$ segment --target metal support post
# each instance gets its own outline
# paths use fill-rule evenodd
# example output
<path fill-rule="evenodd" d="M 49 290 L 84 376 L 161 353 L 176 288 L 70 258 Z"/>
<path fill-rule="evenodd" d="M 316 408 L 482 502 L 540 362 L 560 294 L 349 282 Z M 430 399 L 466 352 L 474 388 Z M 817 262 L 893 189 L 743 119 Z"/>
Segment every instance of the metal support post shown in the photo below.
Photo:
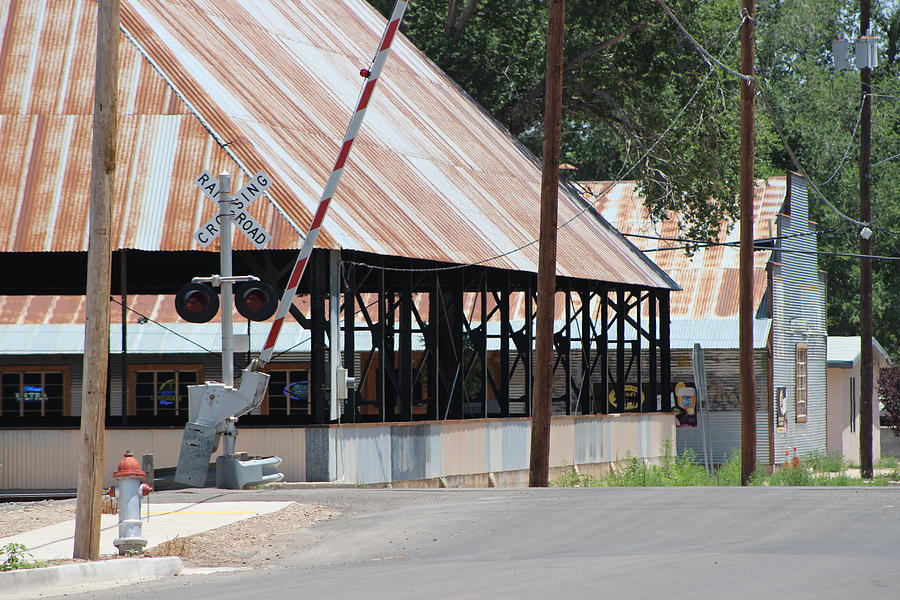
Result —
<path fill-rule="evenodd" d="M 231 175 L 227 173 L 222 173 L 218 175 L 219 196 L 218 194 L 220 235 L 220 277 L 229 277 L 233 276 L 232 267 L 232 216 Z M 220 285 L 221 307 L 222 369 L 222 382 L 229 387 L 234 387 L 233 332 L 232 306 L 233 302 L 233 285 L 231 281 L 222 281 Z M 223 446 L 223 455 L 228 456 L 235 454 L 236 436 L 235 418 L 226 419 Z"/>
<path fill-rule="evenodd" d="M 329 250 L 329 280 L 330 284 L 329 305 L 329 335 L 330 357 L 329 371 L 330 389 L 330 420 L 334 421 L 340 419 L 341 415 L 340 399 L 338 397 L 338 380 L 339 370 L 342 365 L 341 357 L 340 322 L 340 304 L 341 250 Z"/>

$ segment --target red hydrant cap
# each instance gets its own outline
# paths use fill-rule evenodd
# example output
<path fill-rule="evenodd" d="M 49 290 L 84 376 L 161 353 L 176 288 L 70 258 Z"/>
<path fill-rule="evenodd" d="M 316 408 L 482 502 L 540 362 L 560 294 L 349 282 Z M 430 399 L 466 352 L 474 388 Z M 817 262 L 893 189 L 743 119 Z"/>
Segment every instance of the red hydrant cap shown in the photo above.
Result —
<path fill-rule="evenodd" d="M 135 477 L 143 479 L 147 474 L 141 469 L 137 460 L 130 451 L 126 451 L 124 454 L 122 459 L 118 465 L 118 469 L 113 474 L 113 478 L 118 478 Z"/>

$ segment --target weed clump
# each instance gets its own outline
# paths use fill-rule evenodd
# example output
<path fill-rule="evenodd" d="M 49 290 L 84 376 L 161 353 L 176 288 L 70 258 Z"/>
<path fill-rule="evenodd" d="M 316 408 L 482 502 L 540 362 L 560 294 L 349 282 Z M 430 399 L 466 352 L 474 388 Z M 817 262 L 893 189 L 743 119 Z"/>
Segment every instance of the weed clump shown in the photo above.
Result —
<path fill-rule="evenodd" d="M 47 564 L 40 561 L 34 560 L 31 554 L 27 552 L 26 546 L 22 544 L 13 542 L 9 543 L 2 547 L 0 557 L 5 555 L 5 559 L 0 564 L 0 571 L 10 571 L 20 569 L 30 569 L 43 567 Z"/>

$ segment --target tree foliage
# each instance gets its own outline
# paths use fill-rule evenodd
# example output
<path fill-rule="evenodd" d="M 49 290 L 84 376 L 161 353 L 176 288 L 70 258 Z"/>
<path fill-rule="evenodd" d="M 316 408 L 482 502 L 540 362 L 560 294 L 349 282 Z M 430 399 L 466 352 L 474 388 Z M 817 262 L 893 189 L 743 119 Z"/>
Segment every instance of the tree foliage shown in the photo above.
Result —
<path fill-rule="evenodd" d="M 862 95 L 858 70 L 835 71 L 832 64 L 830 41 L 839 35 L 851 40 L 859 37 L 857 3 L 844 0 L 768 0 L 758 11 L 758 60 L 766 88 L 765 97 L 798 160 L 821 193 L 844 215 L 859 220 L 858 124 Z M 897 204 L 897 184 L 900 179 L 900 161 L 888 159 L 900 153 L 900 86 L 897 79 L 900 72 L 900 4 L 874 2 L 875 35 L 879 37 L 880 66 L 873 70 L 872 174 L 873 254 L 900 257 L 900 208 Z M 851 257 L 821 255 L 818 262 L 828 277 L 828 332 L 833 335 L 859 335 L 859 261 Z M 893 354 L 900 352 L 900 314 L 896 290 L 900 289 L 900 265 L 897 261 L 877 260 L 873 262 L 875 337 Z M 837 213 L 811 189 L 810 194 L 810 217 L 820 225 L 820 250 L 845 253 L 859 253 L 859 227 Z M 773 151 L 774 163 L 783 169 L 798 170 L 783 148 Z"/>
<path fill-rule="evenodd" d="M 900 434 L 900 367 L 890 367 L 882 370 L 878 382 L 878 388 L 887 418 L 887 425 L 892 428 L 895 433 Z"/>

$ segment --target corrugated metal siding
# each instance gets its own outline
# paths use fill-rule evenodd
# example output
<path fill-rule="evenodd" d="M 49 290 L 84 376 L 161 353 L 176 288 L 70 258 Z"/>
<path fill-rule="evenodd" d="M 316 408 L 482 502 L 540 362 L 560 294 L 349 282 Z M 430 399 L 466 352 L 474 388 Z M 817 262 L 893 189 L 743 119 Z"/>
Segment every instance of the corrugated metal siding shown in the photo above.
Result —
<path fill-rule="evenodd" d="M 815 255 L 781 252 L 778 257 L 779 264 L 773 264 L 773 388 L 787 387 L 787 432 L 775 434 L 775 453 L 777 461 L 796 446 L 801 456 L 814 451 L 826 452 L 826 339 L 824 278 L 818 269 Z M 790 215 L 780 215 L 778 222 L 778 232 L 781 237 L 805 233 L 814 230 L 808 220 L 808 206 L 807 187 L 804 179 L 792 174 L 789 179 L 790 187 Z M 808 422 L 797 424 L 795 411 L 796 365 L 795 352 L 798 343 L 806 343 L 808 347 Z M 808 235 L 780 240 L 781 248 L 811 251 L 817 250 L 816 235 Z"/>
<path fill-rule="evenodd" d="M 738 316 L 738 288 L 739 254 L 737 248 L 716 247 L 700 248 L 691 258 L 682 251 L 655 251 L 659 249 L 682 246 L 679 242 L 628 237 L 642 251 L 655 250 L 649 256 L 683 288 L 671 295 L 671 314 L 673 319 L 703 319 L 734 318 Z M 611 182 L 581 182 L 588 191 L 583 196 L 595 205 L 605 218 L 623 233 L 666 238 L 674 238 L 678 233 L 678 214 L 672 213 L 667 220 L 653 224 L 637 190 L 637 181 L 613 183 L 609 188 Z M 775 220 L 784 203 L 787 187 L 787 177 L 773 177 L 757 182 L 754 192 L 755 239 L 770 237 L 775 234 Z M 767 286 L 766 264 L 768 260 L 768 252 L 755 252 L 753 294 L 755 307 L 759 306 Z M 723 223 L 718 238 L 719 242 L 739 242 L 739 227 Z"/>
<path fill-rule="evenodd" d="M 260 455 L 276 455 L 283 459 L 281 470 L 289 481 L 306 481 L 308 473 L 314 472 L 326 479 L 365 483 L 379 483 L 413 475 L 430 478 L 448 475 L 477 474 L 525 469 L 528 463 L 530 421 L 526 419 L 441 422 L 421 425 L 344 425 L 325 428 L 241 429 L 237 449 Z M 661 455 L 662 441 L 673 437 L 670 415 L 648 414 L 616 417 L 588 417 L 552 419 L 550 436 L 558 443 L 550 467 L 603 463 L 632 456 L 653 460 Z M 5 430 L 0 438 L 0 489 L 76 488 L 79 430 Z M 111 474 L 125 449 L 137 454 L 154 454 L 156 467 L 176 466 L 182 431 L 179 427 L 162 429 L 112 429 L 107 431 L 103 465 L 105 485 L 113 484 Z"/>
<path fill-rule="evenodd" d="M 709 413 L 709 455 L 712 464 L 720 465 L 727 461 L 735 452 L 739 452 L 741 447 L 741 418 L 740 411 L 714 411 Z M 704 424 L 701 418 L 696 428 L 676 428 L 677 450 L 680 456 L 686 449 L 691 449 L 702 464 L 704 454 L 703 431 Z M 766 413 L 758 411 L 756 421 L 756 448 L 758 465 L 768 464 L 769 460 L 768 439 L 768 417 Z"/>
<path fill-rule="evenodd" d="M 274 181 L 268 198 L 250 210 L 273 235 L 269 248 L 296 248 L 309 222 L 357 99 L 360 67 L 371 55 L 383 30 L 384 18 L 362 0 L 328 2 L 275 0 L 251 5 L 234 0 L 187 0 L 180 2 L 133 0 L 122 4 L 122 22 L 128 43 L 122 44 L 121 106 L 114 239 L 115 246 L 151 250 L 198 249 L 190 234 L 213 213 L 213 206 L 192 184 L 199 170 L 266 171 Z M 319 240 L 321 246 L 462 263 L 481 262 L 528 244 L 539 236 L 540 168 L 533 157 L 402 36 L 398 37 Z M 86 233 L 96 9 L 94 0 L 60 1 L 22 0 L 9 7 L 0 60 L 0 140 L 6 149 L 0 165 L 0 195 L 12 200 L 14 217 L 0 224 L 0 251 L 86 250 Z M 559 211 L 560 222 L 575 219 L 558 233 L 558 273 L 566 276 L 668 288 L 671 281 L 602 220 L 582 211 L 581 200 L 563 189 Z M 490 266 L 537 272 L 537 248 L 534 244 L 489 262 Z M 236 249 L 251 248 L 243 236 L 236 235 Z"/>
<path fill-rule="evenodd" d="M 736 349 L 704 349 L 709 403 L 711 456 L 718 465 L 740 447 L 740 383 L 739 354 Z M 768 382 L 770 363 L 767 347 L 754 351 L 754 394 L 756 399 L 757 421 L 757 459 L 761 464 L 769 461 L 768 432 L 768 407 L 769 397 Z M 692 350 L 672 350 L 672 384 L 680 382 L 690 384 L 694 383 Z M 676 428 L 676 434 L 678 453 L 690 447 L 699 457 L 703 457 L 703 423 L 702 414 L 698 418 L 698 428 Z"/>

